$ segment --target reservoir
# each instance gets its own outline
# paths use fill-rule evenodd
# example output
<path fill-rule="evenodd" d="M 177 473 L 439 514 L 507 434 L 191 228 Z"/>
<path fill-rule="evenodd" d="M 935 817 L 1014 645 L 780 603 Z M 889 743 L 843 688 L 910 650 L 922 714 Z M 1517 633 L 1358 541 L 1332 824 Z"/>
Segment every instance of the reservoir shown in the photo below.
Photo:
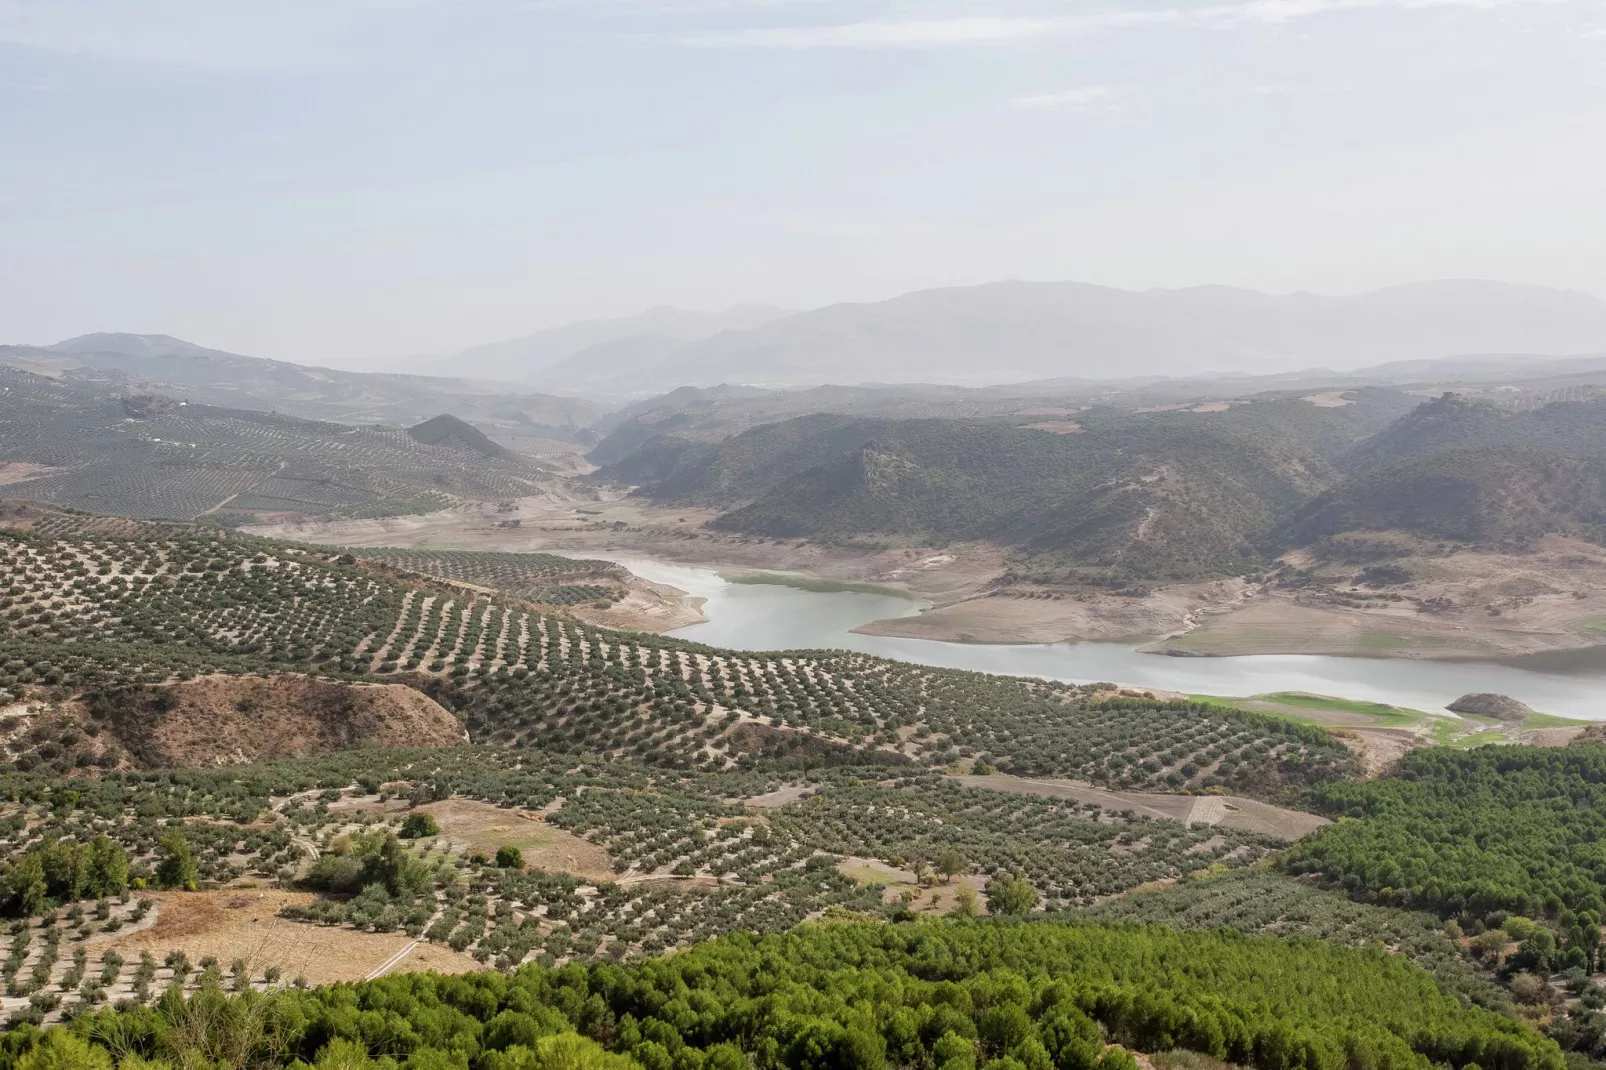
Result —
<path fill-rule="evenodd" d="M 1435 712 L 1464 693 L 1487 691 L 1511 695 L 1543 713 L 1583 719 L 1606 719 L 1606 660 L 1587 652 L 1536 656 L 1506 663 L 1293 655 L 1259 655 L 1213 658 L 1181 658 L 1142 653 L 1136 646 L 1116 643 L 1067 643 L 1020 645 L 982 645 L 863 635 L 851 630 L 870 621 L 919 613 L 924 604 L 891 590 L 810 580 L 784 574 L 761 574 L 729 580 L 714 569 L 626 556 L 612 558 L 638 575 L 702 599 L 708 621 L 670 633 L 684 639 L 738 650 L 850 649 L 919 664 L 1084 683 L 1099 681 L 1234 698 L 1283 691 L 1300 691 Z"/>

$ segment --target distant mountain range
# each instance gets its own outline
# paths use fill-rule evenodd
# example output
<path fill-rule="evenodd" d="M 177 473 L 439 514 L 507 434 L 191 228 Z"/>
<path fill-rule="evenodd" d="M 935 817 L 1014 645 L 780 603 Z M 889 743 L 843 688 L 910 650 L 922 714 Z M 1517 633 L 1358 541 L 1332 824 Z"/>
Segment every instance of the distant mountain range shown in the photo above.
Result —
<path fill-rule="evenodd" d="M 972 386 L 1049 379 L 1285 372 L 1311 368 L 1347 370 L 1393 362 L 1429 361 L 1470 354 L 1535 354 L 1555 357 L 1606 351 L 1606 302 L 1585 293 L 1465 279 L 1391 287 L 1355 296 L 1273 295 L 1221 286 L 1136 292 L 1072 282 L 1009 282 L 919 291 L 881 302 L 839 304 L 801 313 L 749 306 L 714 315 L 661 308 L 630 319 L 587 322 L 464 352 L 450 361 L 456 373 L 514 380 L 552 391 L 624 398 L 645 396 L 679 387 L 736 383 L 769 386 L 915 382 Z"/>
<path fill-rule="evenodd" d="M 663 306 L 626 318 L 580 321 L 514 339 L 473 347 L 444 360 L 427 363 L 423 369 L 445 375 L 469 375 L 519 382 L 561 382 L 563 390 L 612 392 L 636 373 L 657 369 L 679 346 L 725 332 L 747 330 L 794 314 L 794 310 L 744 303 L 722 312 L 699 312 Z"/>
<path fill-rule="evenodd" d="M 588 445 L 596 439 L 586 431 L 602 412 L 588 400 L 531 393 L 511 384 L 413 375 L 350 372 L 245 356 L 207 348 L 166 335 L 101 333 L 81 336 L 48 346 L 0 345 L 0 364 L 59 379 L 134 393 L 157 393 L 220 407 L 281 413 L 305 418 L 357 424 L 411 425 L 446 411 L 508 438 L 545 439 Z"/>

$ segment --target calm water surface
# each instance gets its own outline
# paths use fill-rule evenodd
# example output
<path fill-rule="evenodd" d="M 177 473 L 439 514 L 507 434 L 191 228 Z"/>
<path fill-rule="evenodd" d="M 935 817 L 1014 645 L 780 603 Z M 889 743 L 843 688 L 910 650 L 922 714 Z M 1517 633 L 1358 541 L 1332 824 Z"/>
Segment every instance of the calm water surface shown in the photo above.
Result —
<path fill-rule="evenodd" d="M 703 599 L 708 622 L 678 630 L 674 635 L 712 645 L 744 650 L 845 648 L 927 665 L 1082 682 L 1103 681 L 1230 697 L 1297 690 L 1436 712 L 1467 691 L 1491 691 L 1510 695 L 1545 713 L 1579 718 L 1606 719 L 1606 659 L 1600 651 L 1540 656 L 1510 663 L 1448 662 L 1299 655 L 1265 655 L 1222 658 L 1179 658 L 1140 653 L 1134 646 L 1108 643 L 981 645 L 860 635 L 850 629 L 873 620 L 919 613 L 924 603 L 886 590 L 825 583 L 775 573 L 733 582 L 712 569 L 625 556 L 613 558 L 641 577 L 671 585 Z"/>

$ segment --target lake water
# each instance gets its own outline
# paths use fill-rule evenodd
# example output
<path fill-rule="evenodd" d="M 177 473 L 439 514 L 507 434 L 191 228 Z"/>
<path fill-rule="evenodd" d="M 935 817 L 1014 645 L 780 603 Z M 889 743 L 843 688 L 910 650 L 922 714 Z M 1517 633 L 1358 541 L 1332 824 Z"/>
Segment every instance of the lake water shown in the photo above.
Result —
<path fill-rule="evenodd" d="M 1437 712 L 1463 693 L 1485 691 L 1508 694 L 1547 714 L 1606 720 L 1606 662 L 1597 651 L 1543 656 L 1502 663 L 1290 655 L 1265 655 L 1222 658 L 1180 658 L 1141 653 L 1132 645 L 1108 643 L 981 645 L 861 635 L 850 629 L 874 620 L 919 613 L 924 603 L 885 590 L 824 583 L 776 574 L 734 582 L 708 568 L 624 556 L 613 558 L 636 574 L 703 598 L 708 622 L 677 630 L 674 635 L 711 645 L 742 650 L 845 648 L 927 665 L 1079 682 L 1105 681 L 1191 693 L 1238 697 L 1282 691 L 1302 691 Z"/>

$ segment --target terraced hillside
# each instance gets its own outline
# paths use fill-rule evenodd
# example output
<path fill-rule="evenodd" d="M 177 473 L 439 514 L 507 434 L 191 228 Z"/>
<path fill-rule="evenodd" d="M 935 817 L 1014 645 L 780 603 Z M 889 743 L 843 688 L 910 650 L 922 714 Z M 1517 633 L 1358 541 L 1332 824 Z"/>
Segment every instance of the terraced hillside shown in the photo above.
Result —
<path fill-rule="evenodd" d="M 490 551 L 443 551 L 382 548 L 366 548 L 347 551 L 362 559 L 382 563 L 413 573 L 501 590 L 528 600 L 549 605 L 569 605 L 617 598 L 629 575 L 621 566 L 601 560 L 582 560 L 541 553 L 506 553 Z"/>
<path fill-rule="evenodd" d="M 463 712 L 476 739 L 594 754 L 611 753 L 679 767 L 731 768 L 785 755 L 800 763 L 820 760 L 946 762 L 977 758 L 1022 774 L 1075 776 L 1125 787 L 1211 787 L 1270 793 L 1333 775 L 1348 767 L 1344 747 L 1324 734 L 1270 718 L 1132 698 L 1110 699 L 1108 690 L 920 667 L 849 652 L 732 653 L 662 637 L 606 631 L 511 600 L 378 571 L 348 554 L 289 547 L 243 537 L 67 538 L 15 532 L 0 535 L 8 586 L 0 600 L 0 685 L 19 699 L 33 686 L 110 689 L 212 672 L 313 671 L 343 678 L 416 679 Z"/>
<path fill-rule="evenodd" d="M 160 397 L 119 398 L 77 385 L 0 367 L 0 456 L 8 475 L 7 495 L 135 518 L 248 517 L 263 513 L 352 516 L 388 515 L 441 508 L 458 501 L 494 501 L 536 492 L 549 480 L 540 464 L 505 451 L 491 456 L 451 441 L 431 446 L 401 430 L 315 422 L 281 415 L 188 404 Z"/>
<path fill-rule="evenodd" d="M 95 843 L 127 860 L 122 879 L 155 889 L 169 884 L 178 827 L 200 891 L 273 879 L 326 893 L 284 905 L 283 917 L 346 934 L 402 932 L 487 965 L 648 955 L 738 929 L 779 931 L 832 906 L 882 916 L 952 907 L 954 889 L 974 889 L 993 877 L 1025 874 L 1048 907 L 1088 903 L 1135 884 L 1204 869 L 1242 866 L 1264 856 L 1272 842 L 1071 804 L 1019 808 L 1018 799 L 954 785 L 929 773 L 901 779 L 892 770 L 872 800 L 854 774 L 826 771 L 792 802 L 760 812 L 743 801 L 784 783 L 773 775 L 671 775 L 639 765 L 477 747 L 438 751 L 364 751 L 217 771 L 161 772 L 58 781 L 12 774 L 0 780 L 21 802 L 7 813 L 2 850 L 10 867 L 44 855 L 58 842 Z M 41 1010 L 51 987 L 91 1004 L 102 998 L 152 999 L 156 987 L 199 988 L 205 979 L 178 967 L 163 946 L 162 965 L 140 977 L 136 950 L 156 946 L 137 933 L 118 935 L 152 911 L 175 918 L 185 902 L 168 893 L 142 907 L 135 901 L 54 914 L 55 924 L 18 926 L 11 959 L 0 969 L 11 1006 Z M 907 877 L 911 895 L 888 897 L 835 860 L 847 850 L 835 829 L 846 814 L 867 828 L 888 805 L 900 815 L 897 843 L 852 845 L 893 873 L 918 858 L 947 871 L 941 879 Z M 75 947 L 112 951 L 121 960 L 93 985 L 69 964 Z M 535 869 L 489 861 L 509 848 Z M 12 898 L 12 911 L 41 913 Z"/>
<path fill-rule="evenodd" d="M 105 1004 L 163 1015 L 236 993 L 283 993 L 296 973 L 317 984 L 402 970 L 534 969 L 650 958 L 732 933 L 776 933 L 815 919 L 901 923 L 920 915 L 1092 910 L 1100 918 L 1157 920 L 1182 928 L 1241 927 L 1368 946 L 1354 955 L 1405 969 L 1370 945 L 1379 939 L 1432 971 L 1446 1007 L 1472 1004 L 1544 1021 L 1568 1050 L 1598 1054 L 1590 1008 L 1604 999 L 1581 973 L 1597 962 L 1592 911 L 1551 910 L 1536 892 L 1511 901 L 1546 909 L 1538 922 L 1468 902 L 1453 924 L 1400 908 L 1432 897 L 1393 875 L 1417 849 L 1387 823 L 1432 785 L 1331 786 L 1355 769 L 1338 739 L 1282 720 L 1133 693 L 919 667 L 841 651 L 734 652 L 591 626 L 507 592 L 580 576 L 598 564 L 537 555 L 364 552 L 283 544 L 184 524 L 41 515 L 32 508 L 25 530 L 0 532 L 0 742 L 12 767 L 0 775 L 0 909 L 11 913 L 9 956 L 0 962 L 1 1006 L 11 1024 L 88 1020 Z M 129 746 L 131 723 L 154 739 L 206 692 L 221 737 L 238 721 L 267 736 L 273 689 L 312 693 L 378 739 L 434 732 L 433 749 L 341 749 L 269 762 L 221 749 L 198 760 L 242 763 L 186 770 L 150 768 L 193 753 Z M 1190 815 L 1186 822 L 1146 816 L 1134 788 L 1315 799 L 1357 817 L 1316 831 L 1282 856 L 1283 841 Z M 1529 872 L 1559 844 L 1570 857 L 1566 886 L 1581 885 L 1595 837 L 1587 818 L 1548 804 L 1523 811 L 1523 837 L 1490 838 L 1513 825 L 1498 806 L 1435 829 L 1444 857 L 1472 858 L 1464 841 L 1492 842 Z M 1010 795 L 950 774 L 990 768 L 1122 788 Z M 1518 1046 L 1560 1070 L 1557 1051 L 1524 1024 L 1491 1016 L 1504 1040 L 1489 1050 L 1491 1065 L 1518 1066 Z M 382 682 L 411 697 L 412 722 L 341 692 Z M 1601 779 L 1599 747 L 1549 763 L 1591 785 Z M 1513 952 L 1498 926 L 1533 933 L 1556 926 L 1564 943 L 1531 935 Z M 1298 942 L 1278 954 L 1351 955 Z M 1418 1031 L 1411 1041 L 1441 1054 L 1448 1042 Z M 1360 903 L 1314 885 L 1339 879 Z M 1165 939 L 1243 941 L 1215 933 Z"/>

